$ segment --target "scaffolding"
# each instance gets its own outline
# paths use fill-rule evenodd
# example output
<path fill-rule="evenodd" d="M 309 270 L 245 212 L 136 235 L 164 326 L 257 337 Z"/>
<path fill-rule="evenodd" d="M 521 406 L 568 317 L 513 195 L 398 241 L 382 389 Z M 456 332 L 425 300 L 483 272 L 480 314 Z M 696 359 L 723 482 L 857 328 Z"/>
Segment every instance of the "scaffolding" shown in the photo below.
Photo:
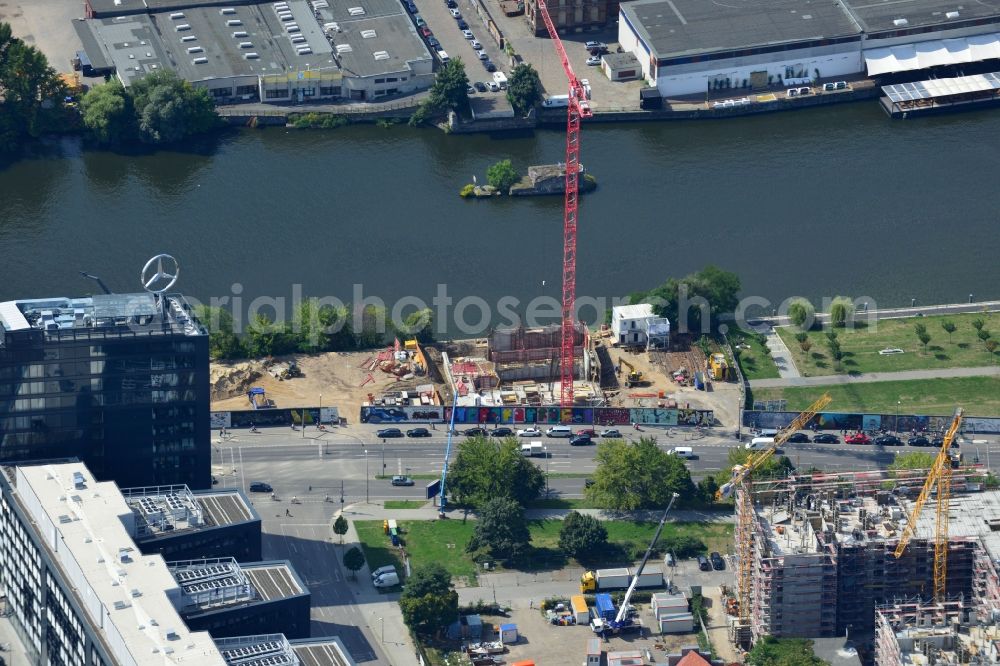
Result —
<path fill-rule="evenodd" d="M 897 600 L 880 606 L 876 609 L 876 622 L 874 646 L 876 666 L 982 665 L 998 663 L 997 645 L 1000 629 L 996 622 L 981 623 L 976 620 L 976 606 L 960 598 L 929 602 L 918 599 Z"/>

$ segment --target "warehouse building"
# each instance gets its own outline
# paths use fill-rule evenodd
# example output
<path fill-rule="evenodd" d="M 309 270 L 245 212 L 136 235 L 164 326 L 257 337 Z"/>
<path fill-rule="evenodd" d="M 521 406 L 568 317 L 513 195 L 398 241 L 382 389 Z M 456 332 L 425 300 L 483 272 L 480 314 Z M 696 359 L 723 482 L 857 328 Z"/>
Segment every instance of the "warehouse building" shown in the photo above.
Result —
<path fill-rule="evenodd" d="M 619 42 L 625 51 L 633 53 L 641 64 L 643 77 L 665 97 L 703 94 L 716 89 L 761 89 L 773 85 L 796 85 L 822 79 L 867 75 L 872 76 L 1000 58 L 1000 6 L 995 3 L 955 4 L 938 0 L 914 0 L 903 3 L 869 3 L 852 0 L 828 3 L 814 0 L 773 0 L 763 5 L 738 3 L 704 3 L 697 0 L 638 0 L 620 5 Z"/>
<path fill-rule="evenodd" d="M 324 0 L 281 0 L 263 3 L 228 3 L 194 0 L 149 2 L 148 11 L 138 11 L 135 1 L 91 0 L 90 18 L 73 22 L 93 74 L 111 73 L 126 86 L 157 69 L 170 69 L 193 85 L 207 89 L 218 104 L 260 101 L 267 103 L 299 103 L 338 99 L 369 100 L 410 93 L 429 87 L 433 82 L 433 60 L 398 0 L 365 0 L 332 6 Z"/>
<path fill-rule="evenodd" d="M 193 492 L 186 486 L 161 486 L 125 489 L 120 492 L 135 515 L 134 521 L 130 521 L 130 534 L 144 554 L 159 554 L 167 560 L 191 560 L 203 558 L 233 557 L 242 562 L 261 560 L 261 520 L 253 506 L 240 490 L 231 488 Z"/>

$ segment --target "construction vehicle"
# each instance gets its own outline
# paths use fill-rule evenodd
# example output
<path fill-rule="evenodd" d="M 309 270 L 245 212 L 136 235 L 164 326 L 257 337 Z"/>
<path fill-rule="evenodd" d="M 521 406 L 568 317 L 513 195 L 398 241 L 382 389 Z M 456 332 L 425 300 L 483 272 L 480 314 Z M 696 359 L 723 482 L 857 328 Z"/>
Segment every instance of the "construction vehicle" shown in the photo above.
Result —
<path fill-rule="evenodd" d="M 941 447 L 909 516 L 894 554 L 897 559 L 903 555 L 915 532 L 916 525 L 925 504 L 936 486 L 936 517 L 934 547 L 934 599 L 939 602 L 944 601 L 946 596 L 947 570 L 947 555 L 949 536 L 949 511 L 951 488 L 951 473 L 953 462 L 950 450 L 951 444 L 958 432 L 963 418 L 963 408 L 957 408 L 954 414 L 953 420 L 942 441 Z"/>
<path fill-rule="evenodd" d="M 642 560 L 637 568 L 616 615 L 613 619 L 609 621 L 599 613 L 591 621 L 591 630 L 602 637 L 640 630 L 642 625 L 631 617 L 632 609 L 630 601 L 634 592 L 642 577 L 644 568 L 650 557 L 663 529 L 668 515 L 677 498 L 679 497 L 678 493 L 673 493 L 669 503 L 662 515 L 656 530 Z"/>
<path fill-rule="evenodd" d="M 731 480 L 722 486 L 717 493 L 717 499 L 728 498 L 739 489 L 736 502 L 737 520 L 736 542 L 738 567 L 737 576 L 737 606 L 741 628 L 747 629 L 750 625 L 751 597 L 753 554 L 753 527 L 754 515 L 753 500 L 747 482 L 751 475 L 758 469 L 796 432 L 805 427 L 816 414 L 833 400 L 828 394 L 824 394 L 784 428 L 777 432 L 773 440 L 763 449 L 750 452 L 744 464 L 733 466 Z"/>
<path fill-rule="evenodd" d="M 638 580 L 636 587 L 662 587 L 665 583 L 663 573 L 660 569 L 646 571 L 640 575 L 628 568 L 616 568 L 612 569 L 603 569 L 587 571 L 581 576 L 580 590 L 583 594 L 600 590 L 621 589 L 628 588 L 633 578 Z"/>
<path fill-rule="evenodd" d="M 714 353 L 709 356 L 708 363 L 712 380 L 720 381 L 728 379 L 729 368 L 724 354 L 720 353 Z"/>
<path fill-rule="evenodd" d="M 642 372 L 637 370 L 634 365 L 622 357 L 619 362 L 628 368 L 625 384 L 626 388 L 630 388 L 646 384 Z"/>

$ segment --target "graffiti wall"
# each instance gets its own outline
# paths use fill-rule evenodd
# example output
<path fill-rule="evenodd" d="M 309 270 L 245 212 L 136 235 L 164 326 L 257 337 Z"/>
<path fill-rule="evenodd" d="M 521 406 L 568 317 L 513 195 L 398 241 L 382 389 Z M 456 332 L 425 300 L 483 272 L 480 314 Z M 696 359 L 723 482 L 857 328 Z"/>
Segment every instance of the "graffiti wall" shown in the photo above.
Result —
<path fill-rule="evenodd" d="M 335 407 L 324 407 L 320 408 L 288 409 L 269 409 L 210 412 L 210 424 L 213 429 L 222 428 L 247 428 L 252 425 L 257 427 L 280 426 L 288 426 L 302 423 L 302 414 L 304 410 L 306 424 L 314 424 L 318 422 L 326 424 L 339 422 L 339 409 Z"/>
<path fill-rule="evenodd" d="M 715 413 L 711 410 L 680 409 L 580 407 L 576 408 L 513 406 L 509 407 L 455 407 L 454 419 L 456 424 L 560 424 L 629 425 L 633 423 L 664 426 L 682 426 L 713 425 Z M 364 423 L 450 422 L 452 417 L 452 407 L 370 407 L 361 407 L 360 420 Z"/>
<path fill-rule="evenodd" d="M 894 414 L 825 413 L 819 414 L 810 421 L 807 427 L 811 429 L 814 425 L 821 430 L 877 430 L 884 429 L 897 432 L 940 432 L 946 430 L 950 425 L 953 416 L 933 416 Z M 760 429 L 783 428 L 797 416 L 797 412 L 767 412 L 747 410 L 743 412 L 743 427 Z M 971 417 L 963 419 L 962 433 L 1000 433 L 1000 418 Z"/>

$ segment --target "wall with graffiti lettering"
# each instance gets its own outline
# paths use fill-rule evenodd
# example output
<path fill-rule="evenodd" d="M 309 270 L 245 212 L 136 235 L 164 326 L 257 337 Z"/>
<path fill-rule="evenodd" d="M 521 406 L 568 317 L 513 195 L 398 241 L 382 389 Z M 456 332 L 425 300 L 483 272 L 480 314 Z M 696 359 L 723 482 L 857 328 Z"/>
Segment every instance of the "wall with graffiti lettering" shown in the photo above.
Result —
<path fill-rule="evenodd" d="M 713 410 L 644 408 L 578 407 L 570 408 L 531 406 L 513 406 L 509 407 L 456 407 L 454 414 L 455 424 L 583 424 L 605 426 L 640 424 L 663 426 L 706 426 L 715 424 Z M 451 422 L 452 407 L 388 407 L 366 406 L 361 408 L 360 419 L 363 423 Z"/>
<path fill-rule="evenodd" d="M 817 414 L 806 427 L 813 430 L 814 425 L 818 430 L 876 431 L 881 429 L 897 432 L 944 432 L 950 425 L 953 417 L 949 415 L 932 416 L 900 414 L 824 413 Z M 797 416 L 798 412 L 777 412 L 745 410 L 743 414 L 743 426 L 754 429 L 784 428 Z M 1000 433 L 1000 418 L 970 417 L 963 419 L 961 430 L 965 433 Z"/>

